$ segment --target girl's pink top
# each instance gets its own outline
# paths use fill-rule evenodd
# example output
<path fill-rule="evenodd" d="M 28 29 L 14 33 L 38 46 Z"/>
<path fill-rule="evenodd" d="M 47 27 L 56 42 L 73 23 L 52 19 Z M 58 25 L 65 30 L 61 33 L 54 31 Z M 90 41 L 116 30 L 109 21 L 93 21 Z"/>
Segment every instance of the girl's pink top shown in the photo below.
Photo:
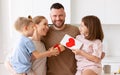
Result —
<path fill-rule="evenodd" d="M 88 53 L 97 57 L 101 58 L 102 50 L 102 44 L 101 40 L 97 39 L 93 41 L 92 41 L 85 39 L 83 35 L 79 35 L 75 37 L 77 38 L 76 39 L 83 43 L 83 45 L 81 49 L 79 50 L 83 50 Z M 89 60 L 86 58 L 80 55 L 75 55 L 75 57 L 77 61 L 77 68 L 78 70 L 88 66 L 94 66 L 101 67 L 101 65 L 102 67 L 101 62 L 97 63 L 94 62 Z"/>

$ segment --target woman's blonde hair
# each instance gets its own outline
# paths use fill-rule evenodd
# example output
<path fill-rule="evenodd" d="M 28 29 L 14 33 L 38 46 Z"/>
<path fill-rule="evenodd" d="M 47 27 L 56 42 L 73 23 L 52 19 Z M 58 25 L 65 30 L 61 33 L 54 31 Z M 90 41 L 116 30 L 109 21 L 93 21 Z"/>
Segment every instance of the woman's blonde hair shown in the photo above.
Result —
<path fill-rule="evenodd" d="M 43 16 L 37 16 L 32 19 L 32 20 L 34 24 L 39 24 L 43 19 L 47 19 Z"/>

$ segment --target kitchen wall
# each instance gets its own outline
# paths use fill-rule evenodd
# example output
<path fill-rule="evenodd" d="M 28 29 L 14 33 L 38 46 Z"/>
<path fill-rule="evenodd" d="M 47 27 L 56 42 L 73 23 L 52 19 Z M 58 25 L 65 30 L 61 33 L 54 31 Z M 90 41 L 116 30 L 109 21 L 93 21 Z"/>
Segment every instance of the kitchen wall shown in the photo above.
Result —
<path fill-rule="evenodd" d="M 103 43 L 105 47 L 104 50 L 106 53 L 106 55 L 111 56 L 120 56 L 119 52 L 120 50 L 120 45 L 119 47 L 120 43 L 120 38 L 119 40 L 120 36 L 119 34 L 120 32 L 120 24 L 104 24 L 102 25 L 104 32 L 104 37 L 105 35 L 104 42 L 105 43 Z"/>
<path fill-rule="evenodd" d="M 0 63 L 3 62 L 5 55 L 3 55 L 7 53 L 5 52 L 10 49 L 11 45 L 11 41 L 12 43 L 11 38 L 11 30 L 10 32 L 11 29 L 9 17 L 9 0 L 0 0 L 0 35 L 1 33 L 0 39 L 1 43 L 0 41 L 0 52 L 1 50 L 0 55 Z"/>
<path fill-rule="evenodd" d="M 104 46 L 105 46 L 104 50 L 106 54 L 105 58 L 102 60 L 102 64 L 103 66 L 106 65 L 110 65 L 111 67 L 111 72 L 118 72 L 118 71 L 120 67 L 120 58 L 119 60 L 120 56 L 119 52 L 120 50 L 120 34 L 119 36 L 120 30 L 120 24 L 103 24 L 104 33 L 105 35 L 104 42 Z"/>

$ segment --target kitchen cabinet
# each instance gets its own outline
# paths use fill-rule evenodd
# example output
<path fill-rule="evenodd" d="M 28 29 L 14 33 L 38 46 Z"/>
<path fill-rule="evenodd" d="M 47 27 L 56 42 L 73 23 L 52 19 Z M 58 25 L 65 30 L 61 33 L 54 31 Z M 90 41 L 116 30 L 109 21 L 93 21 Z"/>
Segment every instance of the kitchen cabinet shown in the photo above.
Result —
<path fill-rule="evenodd" d="M 105 15 L 104 14 L 105 18 L 104 20 L 106 21 L 103 23 L 112 24 L 120 24 L 120 20 L 119 22 L 120 18 L 120 0 L 103 0 L 105 1 L 104 4 L 105 4 L 104 7 L 105 11 L 104 9 Z"/>
<path fill-rule="evenodd" d="M 22 16 L 32 15 L 33 16 L 40 15 L 44 15 L 48 20 L 51 25 L 50 15 L 49 17 L 49 12 L 51 4 L 55 2 L 59 2 L 63 4 L 65 8 L 66 14 L 66 21 L 65 21 L 66 23 L 79 24 L 82 17 L 88 15 L 95 15 L 99 17 L 103 25 L 104 24 L 120 24 L 120 13 L 119 15 L 120 11 L 120 5 L 119 7 L 120 0 L 43 0 L 41 3 L 41 0 L 20 0 L 18 1 L 14 0 L 10 0 L 10 14 L 11 14 L 10 16 L 11 22 L 14 22 L 15 18 L 21 15 Z"/>
<path fill-rule="evenodd" d="M 71 23 L 76 24 L 76 23 L 79 24 L 82 17 L 88 15 L 95 15 L 99 17 L 103 25 L 104 24 L 120 24 L 120 13 L 119 15 L 120 11 L 120 4 L 119 6 L 120 0 L 74 0 L 76 1 L 72 0 L 71 5 L 72 10 L 71 17 Z"/>

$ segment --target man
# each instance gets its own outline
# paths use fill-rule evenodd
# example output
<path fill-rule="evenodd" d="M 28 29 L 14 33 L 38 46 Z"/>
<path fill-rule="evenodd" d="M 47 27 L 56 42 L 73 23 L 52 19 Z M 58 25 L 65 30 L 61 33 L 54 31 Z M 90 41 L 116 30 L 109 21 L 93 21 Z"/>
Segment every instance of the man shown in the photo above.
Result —
<path fill-rule="evenodd" d="M 46 37 L 45 36 L 44 42 L 47 49 L 56 44 L 59 44 L 62 39 L 63 38 L 65 34 L 67 34 L 73 37 L 76 37 L 76 35 L 80 34 L 78 27 L 66 24 L 64 24 L 66 15 L 66 13 L 65 13 L 63 5 L 59 3 L 55 3 L 51 6 L 50 11 L 51 9 L 50 16 L 53 24 L 51 25 L 50 26 L 49 30 Z M 47 75 L 75 75 L 76 71 L 76 62 L 75 57 L 72 51 L 67 48 L 65 48 L 67 49 L 59 54 L 60 55 L 49 57 L 47 60 Z"/>

